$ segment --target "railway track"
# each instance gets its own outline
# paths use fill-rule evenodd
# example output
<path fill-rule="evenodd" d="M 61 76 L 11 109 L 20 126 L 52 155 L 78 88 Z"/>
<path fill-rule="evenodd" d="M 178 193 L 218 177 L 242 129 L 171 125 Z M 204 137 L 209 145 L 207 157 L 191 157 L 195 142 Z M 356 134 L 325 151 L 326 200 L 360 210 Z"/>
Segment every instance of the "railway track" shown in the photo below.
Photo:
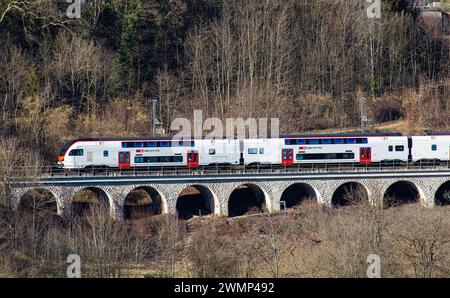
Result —
<path fill-rule="evenodd" d="M 46 167 L 17 167 L 8 178 L 33 177 L 94 177 L 129 176 L 165 176 L 206 175 L 224 175 L 228 174 L 232 175 L 241 174 L 300 173 L 322 173 L 359 172 L 426 171 L 444 171 L 450 169 L 450 162 L 444 163 L 427 164 L 410 163 L 376 164 L 312 164 L 306 165 L 284 166 L 279 165 L 246 167 L 240 166 L 203 166 L 195 168 L 179 167 L 144 167 L 124 169 L 99 167 L 92 167 L 85 169 L 63 169 L 50 166 Z"/>

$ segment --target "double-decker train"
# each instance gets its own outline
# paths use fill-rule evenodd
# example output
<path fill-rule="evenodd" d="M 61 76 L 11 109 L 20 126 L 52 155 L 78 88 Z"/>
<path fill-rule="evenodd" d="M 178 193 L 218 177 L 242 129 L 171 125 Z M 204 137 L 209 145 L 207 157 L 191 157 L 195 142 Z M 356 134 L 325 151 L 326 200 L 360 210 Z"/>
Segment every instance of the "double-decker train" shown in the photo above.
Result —
<path fill-rule="evenodd" d="M 450 158 L 450 133 L 429 133 L 419 136 L 404 136 L 399 133 L 386 133 L 382 134 L 343 134 L 287 135 L 276 138 L 247 139 L 185 138 L 89 138 L 72 140 L 65 145 L 58 156 L 58 167 L 69 169 L 79 169 L 95 167 L 102 167 L 126 169 L 128 168 L 172 166 L 193 168 L 201 166 L 232 166 L 236 165 L 245 166 L 294 166 L 335 163 L 344 164 L 349 163 L 366 165 L 380 163 L 424 162 L 431 163 L 449 162 Z"/>

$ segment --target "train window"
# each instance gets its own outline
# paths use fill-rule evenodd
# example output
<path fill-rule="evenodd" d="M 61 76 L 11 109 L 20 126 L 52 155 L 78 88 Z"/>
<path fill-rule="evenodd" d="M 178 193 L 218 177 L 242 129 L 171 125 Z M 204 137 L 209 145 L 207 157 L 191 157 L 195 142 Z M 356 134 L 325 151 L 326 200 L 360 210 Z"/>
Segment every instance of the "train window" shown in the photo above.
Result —
<path fill-rule="evenodd" d="M 260 154 L 264 154 L 264 148 L 260 148 L 259 151 Z"/>
<path fill-rule="evenodd" d="M 332 142 L 332 140 L 330 139 L 323 139 L 322 142 L 322 144 L 331 144 Z"/>
<path fill-rule="evenodd" d="M 335 144 L 344 144 L 344 139 L 334 139 L 333 142 Z"/>
<path fill-rule="evenodd" d="M 286 139 L 285 141 L 285 145 L 305 145 L 307 142 L 307 140 L 303 139 Z"/>
<path fill-rule="evenodd" d="M 248 150 L 248 154 L 258 154 L 258 148 L 249 148 Z"/>
<path fill-rule="evenodd" d="M 319 144 L 319 140 L 317 139 L 309 139 L 308 142 L 308 144 Z"/>
<path fill-rule="evenodd" d="M 177 147 L 194 147 L 194 141 L 183 140 L 183 139 L 176 142 L 177 141 L 172 141 L 172 146 Z"/>
<path fill-rule="evenodd" d="M 122 147 L 125 148 L 133 148 L 135 147 L 135 143 L 133 142 L 122 142 Z"/>
<path fill-rule="evenodd" d="M 61 156 L 65 155 L 66 152 L 70 146 L 71 145 L 73 144 L 73 141 L 68 141 L 70 142 L 67 142 L 61 150 L 59 155 Z"/>
<path fill-rule="evenodd" d="M 143 145 L 146 147 L 157 147 L 157 142 L 147 142 Z"/>
<path fill-rule="evenodd" d="M 328 159 L 337 159 L 338 158 L 336 153 L 328 153 L 326 157 Z"/>
<path fill-rule="evenodd" d="M 69 152 L 69 156 L 83 156 L 84 154 L 84 150 L 82 149 L 73 149 Z"/>
<path fill-rule="evenodd" d="M 178 143 L 178 146 L 185 147 L 193 146 L 191 141 L 180 140 Z"/>
<path fill-rule="evenodd" d="M 432 151 L 437 151 L 437 146 L 438 145 L 434 144 L 432 146 Z"/>
<path fill-rule="evenodd" d="M 135 142 L 134 145 L 134 147 L 142 148 L 144 146 L 143 142 Z"/>
<path fill-rule="evenodd" d="M 135 157 L 135 163 L 156 163 L 161 162 L 159 163 L 177 162 L 181 162 L 183 161 L 183 157 L 181 156 L 163 156 L 157 157 L 153 156 L 151 157 Z"/>
<path fill-rule="evenodd" d="M 167 156 L 162 156 L 164 157 L 159 157 L 160 160 L 158 161 L 163 162 L 171 162 L 171 157 Z"/>
<path fill-rule="evenodd" d="M 285 145 L 296 145 L 298 140 L 292 139 L 286 139 L 285 141 Z"/>
<path fill-rule="evenodd" d="M 356 139 L 354 138 L 348 138 L 347 140 L 346 138 L 346 143 L 349 144 L 355 144 L 356 143 Z"/>
<path fill-rule="evenodd" d="M 404 151 L 404 146 L 402 145 L 399 145 L 395 146 L 395 151 Z"/>
<path fill-rule="evenodd" d="M 393 146 L 391 145 L 388 146 L 388 151 L 391 152 L 393 151 Z"/>
<path fill-rule="evenodd" d="M 357 138 L 356 141 L 357 144 L 366 144 L 368 143 L 368 139 L 366 138 Z"/>
<path fill-rule="evenodd" d="M 109 154 L 108 150 L 104 150 L 103 152 L 103 156 L 106 157 L 110 156 L 109 155 Z"/>
<path fill-rule="evenodd" d="M 171 143 L 170 145 L 170 142 L 164 141 L 163 142 L 159 142 L 160 147 L 170 147 Z"/>
<path fill-rule="evenodd" d="M 214 149 L 209 149 L 209 155 L 215 155 L 216 154 L 216 150 Z"/>
<path fill-rule="evenodd" d="M 322 160 L 341 159 L 354 159 L 354 153 L 323 153 L 305 154 L 301 154 L 301 153 L 296 155 L 296 159 L 299 160 Z"/>

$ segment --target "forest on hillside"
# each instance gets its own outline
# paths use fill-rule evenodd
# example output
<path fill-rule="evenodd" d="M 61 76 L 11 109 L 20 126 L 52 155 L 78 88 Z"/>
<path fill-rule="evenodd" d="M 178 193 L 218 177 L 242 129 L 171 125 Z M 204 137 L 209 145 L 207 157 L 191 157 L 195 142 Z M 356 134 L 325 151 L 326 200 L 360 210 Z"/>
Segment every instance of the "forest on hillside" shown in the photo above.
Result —
<path fill-rule="evenodd" d="M 384 193 L 369 192 L 364 185 L 354 182 L 344 183 L 335 190 L 328 207 L 317 191 L 307 192 L 307 183 L 295 183 L 284 190 L 278 200 L 271 189 L 269 197 L 263 189 L 246 182 L 229 194 L 226 209 L 229 217 L 203 212 L 202 206 L 216 203 L 207 185 L 186 186 L 177 196 L 166 195 L 176 203 L 176 214 L 164 214 L 163 193 L 152 187 L 140 186 L 130 190 L 120 181 L 124 197 L 109 198 L 103 187 L 76 187 L 71 193 L 65 184 L 58 200 L 49 189 L 40 188 L 37 180 L 43 165 L 54 164 L 60 149 L 69 138 L 112 136 L 145 136 L 151 134 L 151 101 L 158 100 L 158 120 L 169 135 L 171 121 L 178 117 L 192 118 L 194 109 L 202 109 L 204 117 L 230 118 L 280 118 L 280 133 L 289 133 L 357 130 L 359 123 L 359 99 L 365 96 L 369 131 L 398 129 L 403 133 L 450 130 L 450 30 L 440 18 L 425 17 L 407 0 L 382 0 L 382 18 L 368 19 L 366 0 L 81 0 L 81 18 L 68 18 L 67 11 L 71 4 L 63 0 L 0 0 L 0 277 L 69 277 L 68 256 L 78 255 L 82 261 L 81 277 L 369 277 L 368 256 L 378 255 L 381 260 L 383 277 L 450 277 L 450 183 L 439 173 L 440 186 L 432 197 L 432 186 L 420 185 L 425 178 L 413 173 L 419 182 L 400 181 L 389 186 Z M 38 188 L 28 189 L 18 201 L 12 196 L 7 183 L 22 174 Z M 285 205 L 269 215 L 271 204 Z M 434 199 L 435 208 L 425 208 Z"/>
<path fill-rule="evenodd" d="M 366 12 L 367 4 L 362 0 L 251 0 L 247 1 L 197 0 L 102 0 L 82 1 L 81 18 L 69 19 L 66 14 L 69 4 L 64 1 L 38 1 L 0 0 L 0 98 L 2 105 L 0 120 L 1 150 L 29 151 L 22 148 L 40 148 L 31 159 L 26 151 L 23 158 L 43 163 L 51 162 L 65 141 L 73 137 L 92 136 L 149 135 L 151 125 L 151 99 L 158 99 L 158 118 L 168 133 L 171 120 L 177 117 L 193 118 L 193 109 L 202 109 L 204 117 L 276 117 L 280 119 L 280 132 L 291 133 L 330 128 L 347 128 L 359 124 L 359 96 L 367 97 L 369 125 L 400 119 L 406 121 L 407 132 L 449 129 L 450 43 L 440 30 L 440 22 L 423 20 L 407 0 L 384 0 L 381 19 L 369 19 Z"/>

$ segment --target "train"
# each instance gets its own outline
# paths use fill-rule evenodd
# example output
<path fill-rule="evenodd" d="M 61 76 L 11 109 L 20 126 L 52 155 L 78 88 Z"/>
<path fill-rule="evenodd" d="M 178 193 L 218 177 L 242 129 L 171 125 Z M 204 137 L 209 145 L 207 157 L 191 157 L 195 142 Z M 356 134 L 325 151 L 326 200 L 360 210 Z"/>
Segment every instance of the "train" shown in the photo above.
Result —
<path fill-rule="evenodd" d="M 405 136 L 400 133 L 363 133 L 359 134 L 330 134 L 284 135 L 277 138 L 241 139 L 199 138 L 194 137 L 176 138 L 171 137 L 107 138 L 82 138 L 69 141 L 60 152 L 57 163 L 57 167 L 67 169 L 82 169 L 96 167 L 127 169 L 143 167 L 147 168 L 171 166 L 192 168 L 214 166 L 244 166 L 249 167 L 258 166 L 304 166 L 318 164 L 351 164 L 368 165 L 372 164 L 425 163 L 438 163 L 450 161 L 450 133 L 428 133 L 418 136 Z"/>

